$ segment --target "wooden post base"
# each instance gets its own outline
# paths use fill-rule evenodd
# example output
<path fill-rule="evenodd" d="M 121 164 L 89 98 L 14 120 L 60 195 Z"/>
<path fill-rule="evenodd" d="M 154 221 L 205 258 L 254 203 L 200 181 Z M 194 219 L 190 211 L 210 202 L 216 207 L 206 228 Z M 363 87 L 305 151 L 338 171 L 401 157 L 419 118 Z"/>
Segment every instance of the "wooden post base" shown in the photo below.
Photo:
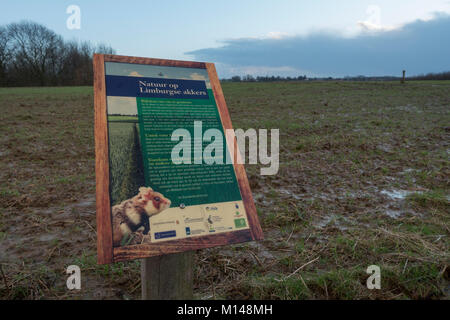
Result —
<path fill-rule="evenodd" d="M 193 277 L 194 251 L 180 253 L 141 259 L 141 276 L 142 300 L 170 300 L 193 299 Z"/>

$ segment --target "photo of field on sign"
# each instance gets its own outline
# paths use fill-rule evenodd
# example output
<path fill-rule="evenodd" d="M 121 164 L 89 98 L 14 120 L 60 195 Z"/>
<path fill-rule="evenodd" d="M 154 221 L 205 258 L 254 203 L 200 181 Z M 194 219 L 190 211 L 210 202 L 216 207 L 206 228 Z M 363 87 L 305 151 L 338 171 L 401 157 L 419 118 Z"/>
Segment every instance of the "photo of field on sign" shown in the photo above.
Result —
<path fill-rule="evenodd" d="M 206 164 L 200 159 L 174 164 L 171 157 L 173 149 L 185 139 L 172 139 L 172 133 L 179 128 L 193 136 L 192 141 L 199 138 L 194 137 L 199 124 L 219 131 L 224 140 L 223 130 L 211 86 L 205 69 L 154 66 L 106 62 L 110 179 L 110 196 L 114 247 L 179 239 L 241 230 L 250 228 L 232 164 Z M 228 151 L 225 146 L 216 157 L 225 159 Z M 207 146 L 208 142 L 199 142 L 202 149 Z"/>
<path fill-rule="evenodd" d="M 117 114 L 118 115 L 108 115 L 109 142 L 110 154 L 110 187 L 111 193 L 110 198 L 112 204 L 120 204 L 121 202 L 131 198 L 137 194 L 140 186 L 145 185 L 144 178 L 143 167 L 138 130 L 139 128 L 137 118 L 137 114 L 129 116 Z M 123 240 L 131 243 L 132 236 L 127 239 Z"/>

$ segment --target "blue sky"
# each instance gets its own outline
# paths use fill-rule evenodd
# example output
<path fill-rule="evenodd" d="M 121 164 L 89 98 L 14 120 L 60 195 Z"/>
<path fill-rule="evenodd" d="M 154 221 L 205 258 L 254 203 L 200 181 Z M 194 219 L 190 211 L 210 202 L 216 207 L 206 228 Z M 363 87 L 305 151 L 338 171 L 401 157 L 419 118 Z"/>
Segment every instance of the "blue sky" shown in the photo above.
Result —
<path fill-rule="evenodd" d="M 98 0 L 94 1 L 51 1 L 47 0 L 33 1 L 2 1 L 0 16 L 0 25 L 23 20 L 31 20 L 44 24 L 65 38 L 107 43 L 116 49 L 119 54 L 174 59 L 209 61 L 216 63 L 220 77 L 248 73 L 256 75 L 272 74 L 289 75 L 302 74 L 324 76 L 328 75 L 387 74 L 398 74 L 403 67 L 410 73 L 435 72 L 447 67 L 445 57 L 449 54 L 450 40 L 449 17 L 443 14 L 450 14 L 450 0 L 438 0 L 416 1 L 411 0 L 379 1 L 352 0 L 342 1 L 256 0 L 200 1 L 139 1 L 119 2 Z M 81 30 L 70 30 L 66 28 L 67 13 L 66 8 L 70 5 L 78 5 L 81 10 Z M 416 52 L 426 45 L 430 47 L 429 52 Z M 305 54 L 296 60 L 296 55 L 300 52 Z M 404 64 L 400 65 L 400 57 L 404 57 Z M 403 46 L 396 45 L 398 39 Z M 317 55 L 313 53 L 327 51 Z"/>

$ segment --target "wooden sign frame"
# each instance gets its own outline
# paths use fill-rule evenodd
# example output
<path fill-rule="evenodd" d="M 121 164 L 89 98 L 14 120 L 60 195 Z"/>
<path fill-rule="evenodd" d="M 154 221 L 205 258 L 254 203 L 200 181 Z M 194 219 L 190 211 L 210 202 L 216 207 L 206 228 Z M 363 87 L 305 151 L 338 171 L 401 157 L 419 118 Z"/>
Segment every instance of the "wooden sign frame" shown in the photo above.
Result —
<path fill-rule="evenodd" d="M 119 247 L 113 247 L 112 222 L 109 186 L 110 182 L 109 175 L 109 155 L 105 69 L 105 62 L 113 62 L 162 66 L 206 69 L 208 74 L 214 96 L 218 109 L 223 129 L 232 129 L 232 124 L 220 83 L 213 63 L 171 60 L 111 55 L 95 54 L 93 59 L 94 73 L 95 140 L 96 160 L 96 197 L 98 264 L 104 264 L 133 259 L 138 259 L 211 247 L 263 239 L 263 235 L 247 176 L 243 165 L 235 162 L 233 166 L 246 212 L 249 225 L 249 229 L 221 233 L 153 243 L 149 243 Z M 236 138 L 226 136 L 228 146 L 233 146 L 235 157 L 238 156 Z"/>

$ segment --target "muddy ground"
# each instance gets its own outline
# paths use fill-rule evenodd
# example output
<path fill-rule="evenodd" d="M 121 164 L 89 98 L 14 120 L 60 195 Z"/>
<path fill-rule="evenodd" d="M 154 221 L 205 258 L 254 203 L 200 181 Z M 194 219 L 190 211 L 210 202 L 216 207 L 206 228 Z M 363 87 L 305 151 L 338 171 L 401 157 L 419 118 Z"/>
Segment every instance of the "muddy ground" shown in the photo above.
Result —
<path fill-rule="evenodd" d="M 449 224 L 450 82 L 410 82 L 403 85 L 393 82 L 329 82 L 250 83 L 224 83 L 223 88 L 235 128 L 280 128 L 280 170 L 276 176 L 261 176 L 259 164 L 246 167 L 265 235 L 263 241 L 197 251 L 195 267 L 195 297 L 202 299 L 449 299 Z M 0 89 L 0 298 L 5 299 L 134 299 L 140 296 L 139 260 L 99 267 L 96 263 L 94 143 L 93 136 L 93 96 L 91 87 L 65 88 L 22 88 Z M 82 290 L 67 291 L 65 268 L 72 264 L 80 265 L 82 273 Z M 381 267 L 381 290 L 368 290 L 366 267 L 373 264 Z"/>

